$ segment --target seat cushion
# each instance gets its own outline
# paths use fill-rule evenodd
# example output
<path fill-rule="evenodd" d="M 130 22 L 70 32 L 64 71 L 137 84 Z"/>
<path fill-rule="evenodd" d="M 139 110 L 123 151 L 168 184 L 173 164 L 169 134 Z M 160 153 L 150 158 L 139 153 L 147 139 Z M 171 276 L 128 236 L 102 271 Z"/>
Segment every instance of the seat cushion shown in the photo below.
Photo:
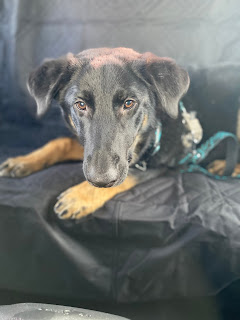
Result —
<path fill-rule="evenodd" d="M 72 162 L 57 165 L 21 179 L 0 178 L 0 273 L 5 276 L 0 277 L 0 288 L 34 294 L 45 295 L 70 299 L 105 300 L 128 302 L 151 301 L 168 297 L 186 297 L 213 295 L 240 277 L 240 236 L 239 232 L 240 222 L 240 181 L 229 178 L 225 181 L 218 181 L 197 173 L 179 173 L 172 171 L 161 174 L 156 173 L 155 178 L 139 185 L 127 192 L 117 196 L 96 212 L 79 220 L 58 220 L 53 211 L 53 207 L 59 194 L 68 188 L 84 180 L 81 162 Z"/>

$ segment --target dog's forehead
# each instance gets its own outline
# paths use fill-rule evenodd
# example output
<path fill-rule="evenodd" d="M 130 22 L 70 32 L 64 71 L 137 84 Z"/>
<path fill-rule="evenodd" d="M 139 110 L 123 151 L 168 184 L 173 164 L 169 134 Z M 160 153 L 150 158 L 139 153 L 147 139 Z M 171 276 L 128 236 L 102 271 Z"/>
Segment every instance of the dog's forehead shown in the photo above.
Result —
<path fill-rule="evenodd" d="M 124 91 L 125 90 L 130 91 L 138 88 L 140 85 L 136 79 L 137 79 L 129 68 L 125 65 L 114 64 L 108 63 L 110 64 L 104 64 L 100 67 L 94 69 L 92 66 L 84 68 L 86 69 L 79 70 L 78 75 L 74 77 L 74 81 L 78 88 L 80 92 L 89 92 L 96 97 L 100 98 L 102 96 L 109 97 L 109 98 L 116 94 L 116 92 Z"/>
<path fill-rule="evenodd" d="M 102 48 L 85 50 L 76 55 L 69 54 L 67 58 L 70 64 L 75 66 L 75 75 L 72 77 L 75 88 L 81 91 L 90 91 L 98 96 L 104 92 L 104 94 L 109 93 L 109 95 L 113 95 L 116 91 L 121 89 L 124 90 L 138 92 L 143 92 L 143 85 L 138 81 L 135 73 L 136 69 L 129 66 L 129 63 L 136 61 L 139 66 L 153 61 L 160 58 L 149 52 L 141 54 L 132 49 L 119 47 L 121 48 Z M 75 90 L 70 90 L 70 97 Z"/>
<path fill-rule="evenodd" d="M 74 97 L 79 96 L 87 98 L 89 96 L 94 97 L 94 99 L 100 100 L 103 98 L 106 100 L 112 101 L 112 96 L 117 96 L 119 97 L 128 94 L 143 95 L 145 92 L 143 85 L 137 79 L 136 75 L 129 69 L 127 65 L 123 66 L 118 64 L 104 64 L 98 68 L 94 68 L 88 65 L 82 68 L 78 69 L 72 78 L 72 80 L 66 91 L 65 90 L 66 95 L 65 99 L 69 102 L 69 101 L 74 99 Z"/>

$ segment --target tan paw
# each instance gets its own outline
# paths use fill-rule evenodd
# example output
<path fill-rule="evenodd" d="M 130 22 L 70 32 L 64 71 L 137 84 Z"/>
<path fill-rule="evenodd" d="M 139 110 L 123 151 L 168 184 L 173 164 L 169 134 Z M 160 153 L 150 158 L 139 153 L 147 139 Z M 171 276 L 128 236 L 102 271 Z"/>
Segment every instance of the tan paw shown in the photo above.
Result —
<path fill-rule="evenodd" d="M 8 159 L 0 165 L 0 176 L 11 177 L 23 177 L 29 175 L 34 172 L 36 171 L 36 166 L 29 161 L 26 156 L 21 156 L 14 158 L 10 158 Z"/>
<path fill-rule="evenodd" d="M 235 177 L 238 175 L 240 175 L 240 164 L 237 164 L 233 173 L 232 176 Z"/>
<path fill-rule="evenodd" d="M 115 187 L 107 188 L 98 188 L 91 185 L 86 181 L 80 184 L 75 186 L 68 189 L 64 192 L 58 197 L 58 201 L 54 207 L 55 213 L 62 219 L 78 219 L 91 213 L 103 206 L 103 205 L 117 194 L 125 191 L 131 188 L 136 185 L 137 181 L 132 177 L 127 177 L 124 182 L 120 185 Z"/>
<path fill-rule="evenodd" d="M 104 189 L 99 189 L 90 185 L 87 181 L 75 186 L 68 189 L 59 196 L 56 204 L 54 208 L 55 213 L 59 216 L 60 219 L 78 219 L 95 211 L 105 203 L 99 199 L 98 193 Z"/>
<path fill-rule="evenodd" d="M 216 160 L 214 161 L 208 165 L 208 168 L 207 168 L 210 173 L 213 174 L 219 175 L 223 175 L 225 168 L 226 165 L 226 161 L 224 160 Z"/>

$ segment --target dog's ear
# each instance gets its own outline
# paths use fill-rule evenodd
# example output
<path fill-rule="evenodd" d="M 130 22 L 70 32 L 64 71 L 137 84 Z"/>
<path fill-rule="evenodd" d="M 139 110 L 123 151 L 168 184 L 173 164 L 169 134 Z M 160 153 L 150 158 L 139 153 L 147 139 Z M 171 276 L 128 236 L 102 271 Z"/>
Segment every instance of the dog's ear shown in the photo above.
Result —
<path fill-rule="evenodd" d="M 145 53 L 144 55 L 146 70 L 148 74 L 149 79 L 154 88 L 156 93 L 159 100 L 160 106 L 168 113 L 171 118 L 177 118 L 178 114 L 178 105 L 179 101 L 182 97 L 187 91 L 189 87 L 190 81 L 188 73 L 184 69 L 177 65 L 173 59 L 167 58 L 160 58 L 156 56 L 151 53 Z"/>
<path fill-rule="evenodd" d="M 53 99 L 55 98 L 59 91 L 70 79 L 72 71 L 72 67 L 74 63 L 74 56 L 70 53 L 65 57 L 57 59 L 53 59 L 45 60 L 42 65 L 30 73 L 27 83 L 27 87 L 31 95 L 36 100 L 37 106 L 37 115 L 40 116 L 46 112 L 50 105 Z"/>

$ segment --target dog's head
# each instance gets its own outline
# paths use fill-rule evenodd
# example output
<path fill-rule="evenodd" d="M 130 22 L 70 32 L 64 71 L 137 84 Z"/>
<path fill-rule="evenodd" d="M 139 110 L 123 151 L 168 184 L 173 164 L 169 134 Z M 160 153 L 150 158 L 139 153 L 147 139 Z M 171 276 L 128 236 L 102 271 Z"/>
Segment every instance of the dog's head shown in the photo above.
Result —
<path fill-rule="evenodd" d="M 160 58 L 150 53 L 141 54 L 126 48 L 119 48 L 113 49 L 103 48 L 83 51 L 77 55 L 69 54 L 65 57 L 46 61 L 38 68 L 30 74 L 28 82 L 28 89 L 37 102 L 37 111 L 38 115 L 44 114 L 50 106 L 52 100 L 56 99 L 60 104 L 64 117 L 79 139 L 84 146 L 84 171 L 86 179 L 95 186 L 102 187 L 108 187 L 120 184 L 127 176 L 129 165 L 137 160 L 136 149 L 142 138 L 150 130 L 154 131 L 156 123 L 156 117 L 159 112 L 163 112 L 176 119 L 178 115 L 178 103 L 180 99 L 187 91 L 189 84 L 189 78 L 187 72 L 177 65 L 171 58 Z"/>

